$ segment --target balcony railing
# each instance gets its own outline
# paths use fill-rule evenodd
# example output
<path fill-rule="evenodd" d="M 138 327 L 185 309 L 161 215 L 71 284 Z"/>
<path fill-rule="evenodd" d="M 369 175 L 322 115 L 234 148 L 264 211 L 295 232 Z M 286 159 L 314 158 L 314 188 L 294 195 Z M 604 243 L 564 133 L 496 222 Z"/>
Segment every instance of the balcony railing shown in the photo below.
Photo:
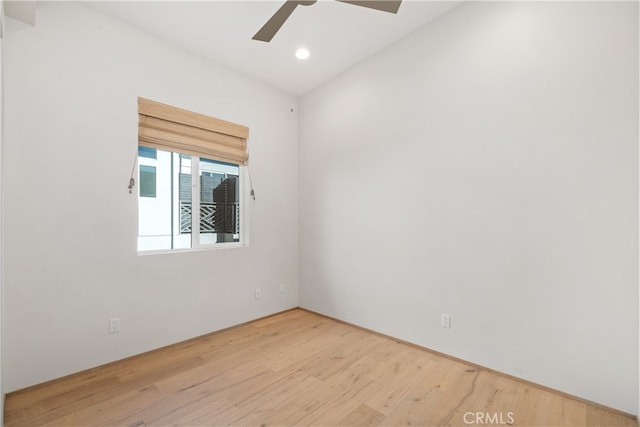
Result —
<path fill-rule="evenodd" d="M 200 233 L 211 233 L 226 232 L 222 230 L 219 231 L 215 229 L 215 223 L 216 203 L 212 203 L 200 202 Z M 192 219 L 192 203 L 180 201 L 179 207 L 180 233 L 185 234 L 191 233 Z M 239 204 L 235 203 L 227 208 L 235 210 L 235 215 L 230 213 L 224 217 L 228 222 L 223 229 L 234 231 L 232 234 L 237 234 L 239 230 L 240 215 L 239 214 Z M 231 223 L 230 221 L 236 222 Z"/>

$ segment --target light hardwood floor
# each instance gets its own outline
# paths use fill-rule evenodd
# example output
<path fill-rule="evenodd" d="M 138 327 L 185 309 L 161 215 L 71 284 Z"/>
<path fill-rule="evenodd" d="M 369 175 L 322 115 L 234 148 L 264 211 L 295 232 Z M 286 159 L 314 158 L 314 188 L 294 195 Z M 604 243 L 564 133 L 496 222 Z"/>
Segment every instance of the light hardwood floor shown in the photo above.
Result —
<path fill-rule="evenodd" d="M 298 309 L 269 317 L 10 394 L 5 401 L 5 423 L 6 427 L 51 425 L 62 426 L 166 426 L 170 425 L 305 426 L 463 426 L 472 425 L 559 426 L 638 426 L 633 418 L 470 365 L 349 325 Z"/>

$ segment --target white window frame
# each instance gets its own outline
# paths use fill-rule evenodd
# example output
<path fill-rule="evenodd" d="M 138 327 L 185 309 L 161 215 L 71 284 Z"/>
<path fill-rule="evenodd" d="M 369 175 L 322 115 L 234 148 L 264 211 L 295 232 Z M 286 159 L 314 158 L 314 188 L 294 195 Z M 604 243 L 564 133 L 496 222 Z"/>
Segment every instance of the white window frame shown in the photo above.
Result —
<path fill-rule="evenodd" d="M 191 155 L 191 202 L 192 206 L 191 213 L 191 248 L 167 248 L 159 249 L 137 250 L 138 255 L 149 255 L 208 250 L 231 249 L 245 247 L 249 246 L 249 236 L 248 207 L 250 203 L 249 191 L 246 187 L 246 183 L 247 165 L 232 163 L 238 166 L 238 178 L 239 182 L 238 187 L 240 194 L 238 195 L 239 205 L 239 241 L 235 242 L 211 243 L 202 244 L 200 241 L 200 220 L 199 216 L 200 208 L 200 156 L 195 155 Z M 139 201 L 140 197 L 138 193 L 137 204 L 137 238 L 140 238 L 139 225 Z M 139 156 L 138 158 L 137 176 L 139 176 Z M 172 223 L 172 232 L 174 232 L 173 227 Z M 174 151 L 172 153 L 181 153 Z"/>

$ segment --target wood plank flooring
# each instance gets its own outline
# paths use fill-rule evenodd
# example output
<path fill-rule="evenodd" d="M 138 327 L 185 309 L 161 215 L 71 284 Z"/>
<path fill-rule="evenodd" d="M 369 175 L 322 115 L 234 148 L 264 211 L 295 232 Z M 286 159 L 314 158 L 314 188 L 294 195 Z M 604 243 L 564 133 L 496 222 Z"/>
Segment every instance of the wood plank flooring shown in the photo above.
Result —
<path fill-rule="evenodd" d="M 197 426 L 431 426 L 503 425 L 526 426 L 638 426 L 631 417 L 438 355 L 304 310 L 296 309 L 188 341 L 7 395 L 5 409 L 5 426 Z"/>

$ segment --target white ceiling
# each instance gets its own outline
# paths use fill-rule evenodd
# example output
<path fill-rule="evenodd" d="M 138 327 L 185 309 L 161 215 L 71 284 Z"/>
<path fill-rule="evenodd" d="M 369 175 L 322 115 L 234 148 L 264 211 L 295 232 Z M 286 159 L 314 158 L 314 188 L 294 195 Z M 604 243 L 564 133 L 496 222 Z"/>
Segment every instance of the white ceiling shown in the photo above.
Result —
<path fill-rule="evenodd" d="M 280 7 L 285 0 L 241 1 L 222 1 L 124 1 L 86 2 L 87 6 L 171 42 L 294 95 L 304 94 L 369 56 L 414 31 L 428 22 L 458 5 L 458 1 L 403 0 L 397 15 L 330 0 L 322 0 L 311 6 L 298 6 L 270 43 L 250 39 Z M 303 62 L 294 57 L 295 50 L 301 46 L 307 47 L 312 56 Z"/>

